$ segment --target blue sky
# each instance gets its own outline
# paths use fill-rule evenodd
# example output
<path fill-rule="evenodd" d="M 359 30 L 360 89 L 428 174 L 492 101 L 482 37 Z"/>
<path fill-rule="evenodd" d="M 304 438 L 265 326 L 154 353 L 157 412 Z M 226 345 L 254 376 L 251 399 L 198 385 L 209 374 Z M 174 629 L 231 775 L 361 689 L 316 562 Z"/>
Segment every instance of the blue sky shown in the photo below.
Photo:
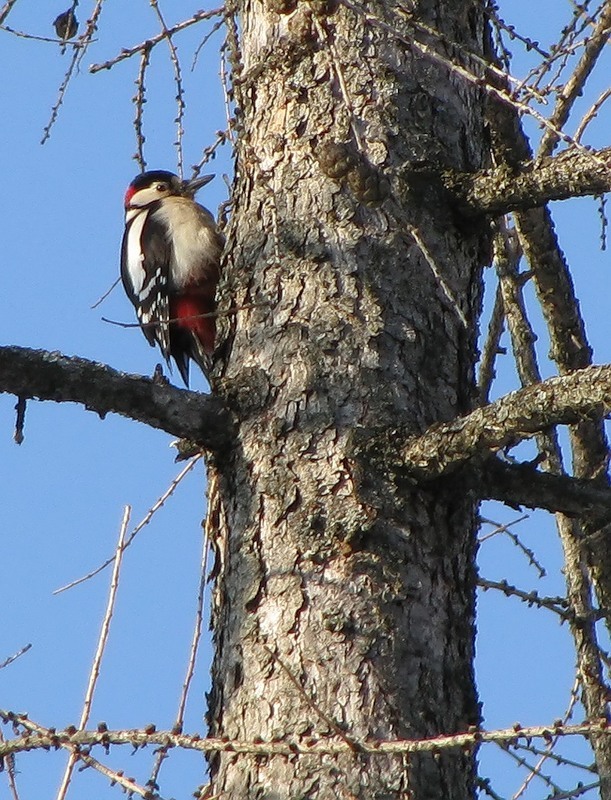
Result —
<path fill-rule="evenodd" d="M 100 317 L 132 322 L 133 312 L 120 287 L 97 310 L 90 307 L 116 278 L 123 223 L 122 198 L 126 185 L 136 173 L 132 99 L 138 62 L 131 60 L 91 77 L 88 64 L 107 59 L 159 30 L 149 3 L 105 4 L 97 37 L 71 85 L 48 143 L 39 143 L 70 57 L 53 44 L 25 41 L 0 30 L 0 71 L 11 78 L 0 85 L 2 140 L 0 164 L 7 179 L 0 203 L 4 219 L 3 268 L 0 272 L 0 341 L 84 356 L 130 372 L 150 374 L 159 358 L 138 330 L 106 325 Z M 14 398 L 0 395 L 0 524 L 3 534 L 2 628 L 0 661 L 31 642 L 32 650 L 0 673 L 0 706 L 27 712 L 34 721 L 59 727 L 77 721 L 108 590 L 109 571 L 57 597 L 52 591 L 96 566 L 113 552 L 125 503 L 133 506 L 132 523 L 137 524 L 178 473 L 168 435 L 111 415 L 104 422 L 78 406 L 29 403 L 23 446 L 13 445 Z M 199 463 L 126 554 L 116 613 L 92 714 L 93 723 L 103 719 L 110 727 L 172 726 L 192 633 L 201 557 L 201 521 L 205 514 L 203 465 Z M 561 715 L 568 701 L 574 666 L 568 631 L 548 615 L 488 591 L 479 601 L 477 672 L 487 727 L 548 722 Z M 599 248 L 600 225 L 594 200 L 584 199 L 554 206 L 561 243 L 573 266 L 576 286 L 598 362 L 610 360 L 607 305 L 608 255 Z M 206 22 L 177 38 L 183 63 L 186 98 L 185 165 L 195 164 L 225 122 L 218 76 L 218 35 L 211 40 L 192 73 L 189 69 L 194 51 L 211 24 Z M 549 570 L 541 581 L 507 538 L 497 537 L 480 548 L 481 574 L 553 595 L 562 593 L 561 559 L 552 521 L 542 513 L 531 514 L 518 530 Z M 147 162 L 151 168 L 176 169 L 174 83 L 166 48 L 161 46 L 152 58 L 145 112 Z M 63 754 L 38 753 L 20 757 L 18 783 L 23 797 L 54 795 L 65 761 Z M 531 19 L 532 3 L 512 0 L 511 21 L 547 45 L 570 16 L 570 3 L 539 2 L 537 19 Z M 188 797 L 204 777 L 202 760 L 192 754 L 174 754 L 162 773 L 163 796 Z M 6 22 L 14 28 L 52 37 L 51 23 L 62 8 L 41 11 L 39 2 L 20 0 Z M 511 795 L 520 783 L 520 774 L 505 755 L 488 750 L 481 758 L 499 793 Z M 204 647 L 188 707 L 186 730 L 202 730 L 210 648 Z M 222 175 L 232 170 L 227 150 L 208 169 L 218 174 L 199 199 L 214 211 L 227 195 Z M 117 747 L 106 760 L 145 781 L 151 756 L 132 756 Z M 100 775 L 89 773 L 75 776 L 74 798 L 93 791 L 100 800 L 117 794 Z M 517 386 L 508 356 L 500 362 L 496 396 Z M 506 523 L 520 516 L 514 510 L 486 503 L 483 516 Z M 187 18 L 201 6 L 175 0 L 168 23 Z M 588 144 L 605 146 L 605 115 L 592 126 Z M 605 85 L 608 69 L 598 68 L 584 109 Z M 545 374 L 553 372 L 544 362 L 547 346 L 544 336 L 538 344 Z M 541 785 L 526 797 L 546 796 Z M 0 800 L 9 794 L 0 781 Z M 81 22 L 90 9 L 81 4 Z M 200 377 L 193 388 L 206 388 Z"/>

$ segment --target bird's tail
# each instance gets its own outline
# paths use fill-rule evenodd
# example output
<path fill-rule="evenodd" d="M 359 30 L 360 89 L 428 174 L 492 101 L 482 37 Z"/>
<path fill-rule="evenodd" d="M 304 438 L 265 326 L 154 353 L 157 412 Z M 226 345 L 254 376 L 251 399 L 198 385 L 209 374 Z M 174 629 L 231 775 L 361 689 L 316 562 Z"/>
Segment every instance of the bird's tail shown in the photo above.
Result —
<path fill-rule="evenodd" d="M 198 365 L 208 381 L 212 365 L 212 354 L 207 346 L 203 344 L 198 335 L 194 332 L 192 335 L 192 339 L 193 345 L 191 351 L 191 357 Z"/>

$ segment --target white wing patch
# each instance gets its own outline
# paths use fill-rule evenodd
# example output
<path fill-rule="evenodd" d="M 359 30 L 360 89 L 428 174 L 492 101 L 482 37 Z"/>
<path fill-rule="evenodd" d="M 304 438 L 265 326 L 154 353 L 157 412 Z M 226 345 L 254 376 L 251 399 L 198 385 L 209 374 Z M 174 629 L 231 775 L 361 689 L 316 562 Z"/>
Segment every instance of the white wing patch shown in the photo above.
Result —
<path fill-rule="evenodd" d="M 141 240 L 143 228 L 149 213 L 140 213 L 132 222 L 128 233 L 127 242 L 127 273 L 133 289 L 134 294 L 139 297 L 142 291 L 145 278 L 145 272 L 143 262 L 144 257 L 141 248 Z"/>
<path fill-rule="evenodd" d="M 152 345 L 156 340 L 166 360 L 170 358 L 169 307 L 167 280 L 167 264 L 158 264 L 153 268 L 153 264 L 147 260 L 144 254 L 143 240 L 145 228 L 149 215 L 149 210 L 137 210 L 135 215 L 130 213 L 125 253 L 125 277 L 130 284 L 138 318 L 142 326 L 146 337 Z"/>
<path fill-rule="evenodd" d="M 137 312 L 141 323 L 145 325 L 151 325 L 153 333 L 159 344 L 165 358 L 169 361 L 170 353 L 169 307 L 167 292 L 167 281 L 163 270 L 160 266 L 154 273 L 150 275 L 138 294 Z"/>
<path fill-rule="evenodd" d="M 165 282 L 162 269 L 158 268 L 154 274 L 149 279 L 141 288 L 137 293 L 139 303 L 144 304 L 151 292 L 158 290 L 160 287 L 164 286 Z"/>

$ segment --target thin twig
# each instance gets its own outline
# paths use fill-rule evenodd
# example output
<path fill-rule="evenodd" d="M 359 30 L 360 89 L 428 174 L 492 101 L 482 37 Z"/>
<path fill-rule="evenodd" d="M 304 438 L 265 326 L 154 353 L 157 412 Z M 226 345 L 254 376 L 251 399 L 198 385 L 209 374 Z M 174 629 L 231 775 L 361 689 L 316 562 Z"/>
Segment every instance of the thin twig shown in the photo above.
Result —
<path fill-rule="evenodd" d="M 116 784 L 120 786 L 125 790 L 125 794 L 129 797 L 136 794 L 144 798 L 144 800 L 162 800 L 158 795 L 152 795 L 150 787 L 141 785 L 136 782 L 134 778 L 126 776 L 122 770 L 115 770 L 107 766 L 87 753 L 79 752 L 78 760 L 88 767 L 91 767 L 107 778 L 112 786 Z"/>
<path fill-rule="evenodd" d="M 14 6 L 17 0 L 8 0 L 0 10 L 0 24 L 3 24 L 7 17 L 10 12 Z"/>
<path fill-rule="evenodd" d="M 586 785 L 579 783 L 575 788 L 559 793 L 554 793 L 553 800 L 575 800 L 590 791 L 599 789 L 601 785 L 599 780 Z"/>
<path fill-rule="evenodd" d="M 55 729 L 45 727 L 31 720 L 26 715 L 13 715 L 12 721 L 14 725 L 23 727 L 25 731 L 39 739 L 52 743 L 46 746 L 46 749 L 61 747 L 72 752 L 79 747 L 79 760 L 89 767 L 94 769 L 106 777 L 112 785 L 116 784 L 125 789 L 129 796 L 135 793 L 141 796 L 147 800 L 151 800 L 151 794 L 150 789 L 138 785 L 133 778 L 126 777 L 122 771 L 116 771 L 108 767 L 86 752 L 79 744 L 68 741 L 58 737 Z M 70 726 L 63 732 L 69 738 L 77 733 L 76 726 Z M 105 737 L 100 727 L 97 732 L 100 737 Z M 8 755 L 4 759 L 12 757 Z M 105 746 L 102 740 L 101 744 Z"/>
<path fill-rule="evenodd" d="M 125 506 L 116 549 L 107 605 L 102 624 L 85 694 L 82 712 L 78 727 L 81 730 L 85 728 L 89 720 L 94 693 L 99 676 L 101 663 L 108 639 L 119 583 L 120 573 L 125 545 L 125 539 L 131 512 L 130 506 Z M 57 800 L 64 800 L 69 786 L 74 767 L 80 756 L 75 747 L 69 757 L 57 796 Z"/>
<path fill-rule="evenodd" d="M 0 662 L 0 670 L 6 667 L 22 656 L 24 654 L 32 647 L 32 643 L 28 643 L 15 653 L 7 658 L 2 662 Z"/>
<path fill-rule="evenodd" d="M 415 227 L 408 225 L 407 229 L 409 234 L 417 244 L 432 272 L 443 294 L 447 300 L 451 309 L 455 314 L 465 329 L 469 331 L 469 324 L 464 313 L 461 309 L 456 295 L 441 272 L 428 248 L 424 242 L 418 231 Z"/>
<path fill-rule="evenodd" d="M 184 722 L 184 718 L 187 700 L 195 669 L 198 650 L 201 640 L 203 625 L 203 619 L 207 581 L 208 560 L 210 543 L 204 525 L 202 529 L 203 533 L 201 565 L 201 571 L 196 606 L 195 622 L 188 663 L 179 703 L 175 726 L 182 729 Z"/>
<path fill-rule="evenodd" d="M 350 124 L 356 145 L 359 151 L 364 152 L 364 144 L 358 127 L 356 113 L 344 75 L 341 61 L 333 40 L 320 21 L 318 15 L 313 14 L 312 18 L 317 34 L 320 40 L 325 43 L 325 48 L 329 55 L 330 65 L 335 73 L 346 110 L 348 112 Z"/>
<path fill-rule="evenodd" d="M 90 309 L 93 310 L 103 303 L 103 302 L 112 292 L 120 282 L 122 278 L 118 277 L 113 283 L 110 287 L 94 304 L 90 306 Z"/>
<path fill-rule="evenodd" d="M 539 608 L 544 608 L 552 611 L 563 619 L 567 620 L 575 618 L 575 614 L 568 607 L 567 599 L 559 596 L 555 597 L 542 597 L 535 591 L 527 592 L 516 587 L 510 584 L 505 580 L 501 581 L 494 581 L 479 577 L 476 584 L 485 591 L 492 589 L 497 590 L 508 596 L 515 596 L 530 607 L 534 605 Z M 593 612 L 594 618 L 601 618 L 601 611 Z"/>
<path fill-rule="evenodd" d="M 505 326 L 504 305 L 500 285 L 497 284 L 493 309 L 488 326 L 488 333 L 483 347 L 479 365 L 478 378 L 477 382 L 480 404 L 488 404 L 492 383 L 496 376 L 495 365 L 497 355 L 503 352 L 500 347 L 500 342 Z"/>
<path fill-rule="evenodd" d="M 395 28 L 364 9 L 360 8 L 350 0 L 341 0 L 342 4 L 363 18 L 365 22 L 386 32 L 393 36 L 396 40 L 434 62 L 443 66 L 452 74 L 456 75 L 494 98 L 504 105 L 513 108 L 518 114 L 531 116 L 543 129 L 568 144 L 574 145 L 586 150 L 571 137 L 535 109 L 517 98 L 514 93 L 510 93 L 487 82 L 479 75 L 473 73 L 463 66 L 448 59 L 428 45 L 412 37 L 404 36 Z M 500 73 L 506 78 L 505 73 Z"/>
<path fill-rule="evenodd" d="M 479 518 L 480 523 L 494 526 L 494 529 L 488 533 L 481 535 L 478 539 L 480 544 L 496 536 L 501 533 L 507 533 L 509 528 L 522 522 L 529 518 L 529 515 L 525 514 L 516 519 L 504 524 L 489 519 L 484 517 Z"/>
<path fill-rule="evenodd" d="M 263 643 L 263 647 L 273 660 L 279 665 L 290 681 L 305 701 L 328 727 L 332 731 L 349 746 L 351 750 L 356 751 L 361 749 L 359 743 L 345 732 L 336 721 L 329 717 L 310 695 L 306 692 L 304 688 L 293 674 L 290 669 L 282 660 L 267 644 Z"/>
<path fill-rule="evenodd" d="M 200 453 L 186 464 L 177 477 L 173 480 L 168 488 L 159 498 L 156 502 L 149 510 L 141 522 L 135 527 L 126 540 L 123 549 L 127 549 L 131 544 L 136 536 L 151 520 L 154 515 L 174 492 L 185 476 L 190 472 L 201 457 Z M 115 561 L 115 554 L 95 569 L 86 575 L 69 583 L 53 591 L 54 596 L 59 594 L 80 584 L 88 580 L 98 574 Z"/>
<path fill-rule="evenodd" d="M 153 327 L 196 319 L 214 318 L 233 315 L 241 311 L 261 307 L 268 307 L 272 304 L 266 300 L 248 304 L 244 304 L 234 308 L 210 312 L 178 318 L 173 318 L 162 322 L 158 321 L 154 321 L 146 323 L 126 323 L 109 319 L 101 316 L 101 321 L 123 328 L 136 328 Z"/>
<path fill-rule="evenodd" d="M 231 110 L 231 102 L 234 95 L 233 90 L 230 86 L 225 54 L 230 45 L 227 37 L 220 49 L 220 58 L 219 75 L 222 87 L 228 136 L 231 143 L 234 144 L 235 140 L 233 129 L 235 125 L 235 118 Z"/>
<path fill-rule="evenodd" d="M 584 763 L 567 757 L 555 752 L 552 749 L 537 747 L 533 744 L 528 745 L 518 744 L 517 748 L 528 750 L 532 754 L 541 757 L 541 760 L 549 760 L 560 766 L 566 766 L 585 771 L 591 774 L 596 774 L 596 766 L 592 763 Z M 524 782 L 527 786 L 534 776 L 528 775 Z M 517 790 L 513 796 L 512 800 L 516 800 L 520 795 Z M 558 739 L 556 737 L 549 747 L 553 747 L 557 743 Z M 537 765 L 534 765 L 533 772 L 537 772 Z"/>
<path fill-rule="evenodd" d="M 51 111 L 51 115 L 49 121 L 43 130 L 43 135 L 40 144 L 45 144 L 50 137 L 52 127 L 55 123 L 66 92 L 70 81 L 76 69 L 78 58 L 78 50 L 74 49 L 71 60 L 58 91 L 58 97 Z"/>
<path fill-rule="evenodd" d="M 217 149 L 231 139 L 231 129 L 230 127 L 223 131 L 216 131 L 216 137 L 215 141 L 204 149 L 200 160 L 197 164 L 192 166 L 193 173 L 192 178 L 198 177 L 203 167 L 215 157 Z"/>
<path fill-rule="evenodd" d="M 558 133 L 565 124 L 575 102 L 582 93 L 584 85 L 596 64 L 601 53 L 611 34 L 611 3 L 605 3 L 600 17 L 593 32 L 588 38 L 584 52 L 573 73 L 563 87 L 550 120 L 550 127 L 544 131 L 538 153 L 539 157 L 550 155 L 560 137 Z"/>
<path fill-rule="evenodd" d="M 186 705 L 195 670 L 203 626 L 203 618 L 207 580 L 207 568 L 210 542 L 207 533 L 207 527 L 204 523 L 202 527 L 202 550 L 200 579 L 196 604 L 195 622 L 187 667 L 179 701 L 178 709 L 173 730 L 179 731 L 183 730 Z M 160 747 L 157 752 L 155 762 L 148 783 L 150 785 L 156 785 L 163 760 L 167 757 L 168 747 Z"/>
<path fill-rule="evenodd" d="M 599 197 L 598 213 L 601 225 L 600 238 L 600 247 L 601 251 L 605 251 L 607 246 L 607 238 L 608 218 L 606 212 L 607 199 L 605 194 Z"/>
<path fill-rule="evenodd" d="M 499 745 L 504 752 L 518 764 L 516 765 L 523 767 L 529 771 L 529 773 L 536 777 L 545 785 L 552 790 L 552 796 L 555 797 L 562 792 L 560 788 L 552 779 L 551 776 L 543 774 L 541 771 L 534 773 L 534 767 L 524 756 L 517 753 L 512 749 L 513 745 L 503 744 L 504 745 Z"/>
<path fill-rule="evenodd" d="M 584 765 L 557 755 L 552 751 L 558 742 L 558 737 L 554 737 L 551 741 L 548 742 L 544 751 L 539 751 L 532 744 L 530 750 L 536 755 L 541 755 L 540 759 L 533 767 L 530 773 L 527 775 L 522 784 L 514 794 L 511 800 L 516 800 L 523 795 L 533 778 L 540 773 L 542 767 L 547 759 L 552 759 L 557 763 L 571 766 L 592 772 L 596 771 L 596 767 L 589 765 Z M 580 685 L 580 679 L 576 678 L 571 691 L 568 705 L 562 720 L 565 726 L 571 717 L 575 706 L 578 701 L 578 693 Z"/>
<path fill-rule="evenodd" d="M 611 87 L 603 91 L 599 97 L 586 113 L 580 122 L 573 137 L 576 142 L 580 142 L 587 126 L 594 120 L 603 105 L 611 95 Z"/>
<path fill-rule="evenodd" d="M 88 19 L 85 31 L 76 42 L 72 43 L 74 48 L 71 60 L 58 91 L 58 97 L 52 109 L 49 121 L 43 130 L 43 136 L 41 140 L 42 145 L 50 138 L 52 128 L 56 121 L 70 81 L 77 68 L 84 56 L 87 49 L 93 40 L 93 35 L 97 27 L 99 17 L 101 13 L 104 0 L 97 0 L 93 11 L 90 18 Z"/>
<path fill-rule="evenodd" d="M 517 40 L 524 44 L 527 51 L 536 51 L 543 59 L 547 59 L 551 56 L 547 51 L 540 47 L 539 43 L 527 37 L 520 34 L 513 25 L 508 24 L 496 13 L 496 9 L 489 3 L 484 11 L 497 27 L 506 32 L 511 40 Z"/>
<path fill-rule="evenodd" d="M 577 8 L 572 20 L 564 26 L 549 58 L 545 60 L 528 73 L 524 80 L 524 83 L 530 82 L 530 86 L 538 86 L 546 74 L 550 72 L 555 63 L 559 62 L 556 71 L 556 75 L 548 82 L 548 86 L 541 90 L 548 93 L 559 79 L 570 57 L 578 49 L 584 46 L 584 42 L 578 41 L 578 38 L 588 26 L 588 17 L 583 15 L 590 0 L 585 0 Z"/>
<path fill-rule="evenodd" d="M 409 9 L 399 4 L 398 9 L 408 16 L 408 24 L 415 29 L 433 38 L 451 52 L 458 53 L 479 69 L 482 75 L 494 76 L 503 85 L 516 85 L 511 96 L 517 98 L 518 94 L 523 91 L 532 99 L 543 104 L 547 102 L 545 98 L 537 89 L 524 84 L 520 79 L 515 78 L 506 70 L 501 69 L 478 54 L 468 49 L 463 45 L 452 40 L 440 31 L 415 19 Z M 438 52 L 437 57 L 442 63 L 446 63 L 446 59 Z M 471 74 L 474 79 L 478 76 L 475 68 Z"/>
<path fill-rule="evenodd" d="M 540 579 L 545 577 L 547 573 L 545 569 L 536 557 L 534 551 L 523 543 L 520 539 L 518 535 L 509 530 L 510 527 L 528 519 L 530 515 L 526 514 L 511 522 L 506 524 L 496 523 L 490 520 L 483 518 L 479 518 L 482 523 L 490 524 L 496 526 L 494 530 L 479 537 L 479 542 L 482 543 L 496 535 L 501 534 L 507 536 L 514 545 L 525 555 L 528 560 L 529 565 L 534 567 L 538 573 Z"/>
<path fill-rule="evenodd" d="M 68 45 L 78 49 L 87 46 L 79 41 L 69 42 L 65 40 L 33 34 L 18 30 L 8 26 L 0 24 L 0 29 L 19 38 L 50 43 L 56 45 Z M 91 43 L 95 42 L 96 40 L 92 38 Z"/>
<path fill-rule="evenodd" d="M 145 80 L 146 71 L 149 65 L 151 48 L 146 46 L 142 51 L 139 65 L 138 74 L 135 82 L 136 86 L 136 93 L 132 99 L 136 110 L 134 120 L 134 127 L 136 138 L 137 149 L 134 158 L 137 162 L 142 173 L 146 170 L 146 162 L 144 154 L 144 150 L 145 136 L 143 130 L 143 117 L 146 91 Z"/>
<path fill-rule="evenodd" d="M 200 52 L 206 44 L 212 37 L 225 23 L 224 17 L 215 23 L 210 30 L 204 37 L 196 49 L 194 54 L 191 66 L 191 71 L 194 71 L 198 61 Z"/>
<path fill-rule="evenodd" d="M 175 143 L 177 150 L 177 158 L 178 174 L 181 179 L 183 178 L 183 143 L 184 129 L 183 124 L 185 107 L 181 68 L 176 48 L 172 40 L 172 33 L 170 33 L 162 13 L 158 4 L 158 0 L 149 0 L 150 4 L 154 11 L 159 21 L 170 52 L 170 58 L 174 72 L 174 80 L 176 87 L 177 115 L 175 121 L 177 128 L 177 138 Z"/>
<path fill-rule="evenodd" d="M 94 74 L 102 70 L 111 68 L 116 64 L 131 57 L 137 53 L 147 49 L 151 49 L 168 36 L 171 36 L 178 32 L 183 30 L 192 25 L 202 21 L 225 13 L 224 6 L 208 11 L 200 11 L 196 13 L 190 18 L 175 25 L 155 36 L 145 40 L 137 45 L 127 48 L 123 48 L 119 54 L 108 61 L 91 65 L 89 69 L 90 73 Z"/>

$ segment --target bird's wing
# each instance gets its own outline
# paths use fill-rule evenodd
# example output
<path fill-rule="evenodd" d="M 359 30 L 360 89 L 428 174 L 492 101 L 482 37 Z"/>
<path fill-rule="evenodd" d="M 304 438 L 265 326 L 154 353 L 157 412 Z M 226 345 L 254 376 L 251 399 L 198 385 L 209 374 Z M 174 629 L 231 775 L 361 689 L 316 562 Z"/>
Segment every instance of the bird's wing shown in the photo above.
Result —
<path fill-rule="evenodd" d="M 140 213 L 127 223 L 123 239 L 121 265 L 122 280 L 127 294 L 134 305 L 144 334 L 151 345 L 158 344 L 167 362 L 170 357 L 170 343 L 168 285 L 170 264 L 172 253 L 163 228 L 156 220 L 149 209 Z"/>

